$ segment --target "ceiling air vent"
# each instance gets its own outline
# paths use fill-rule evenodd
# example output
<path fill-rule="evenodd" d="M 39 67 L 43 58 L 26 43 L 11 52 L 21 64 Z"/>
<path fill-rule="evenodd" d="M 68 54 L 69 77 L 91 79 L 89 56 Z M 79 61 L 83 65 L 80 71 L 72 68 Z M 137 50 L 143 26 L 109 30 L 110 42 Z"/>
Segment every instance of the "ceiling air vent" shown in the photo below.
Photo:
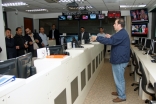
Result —
<path fill-rule="evenodd" d="M 46 2 L 51 3 L 56 3 L 60 0 L 45 0 Z"/>
<path fill-rule="evenodd" d="M 74 11 L 79 10 L 79 6 L 75 1 L 75 0 L 73 2 L 66 4 L 66 8 L 71 11 Z"/>

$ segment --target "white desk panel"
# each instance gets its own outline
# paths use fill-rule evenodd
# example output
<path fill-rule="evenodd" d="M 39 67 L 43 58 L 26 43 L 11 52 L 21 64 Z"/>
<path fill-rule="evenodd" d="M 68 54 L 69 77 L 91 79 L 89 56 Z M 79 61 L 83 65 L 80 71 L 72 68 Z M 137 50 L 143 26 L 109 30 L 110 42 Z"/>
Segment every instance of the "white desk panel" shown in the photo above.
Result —
<path fill-rule="evenodd" d="M 5 84 L 5 85 L 0 87 L 0 97 L 4 96 L 9 93 L 15 90 L 24 85 L 25 85 L 26 81 L 25 83 L 25 79 L 20 79 L 16 78 L 16 80 L 7 84 Z"/>
<path fill-rule="evenodd" d="M 66 56 L 63 58 L 48 58 L 38 59 L 34 61 L 34 66 L 36 67 L 37 71 L 37 73 L 42 71 L 50 67 L 53 67 L 54 68 L 60 65 L 65 62 L 70 60 L 71 58 L 71 56 Z"/>

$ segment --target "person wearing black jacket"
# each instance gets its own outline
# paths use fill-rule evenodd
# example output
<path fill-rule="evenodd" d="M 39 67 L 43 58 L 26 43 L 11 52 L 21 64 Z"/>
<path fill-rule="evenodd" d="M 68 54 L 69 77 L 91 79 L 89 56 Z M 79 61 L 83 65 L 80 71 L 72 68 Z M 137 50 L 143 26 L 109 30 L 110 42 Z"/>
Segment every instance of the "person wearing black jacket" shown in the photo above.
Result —
<path fill-rule="evenodd" d="M 56 40 L 56 45 L 60 45 L 60 37 L 59 30 L 57 30 L 55 24 L 52 25 L 52 30 L 49 31 L 49 36 L 48 34 L 49 40 Z"/>
<path fill-rule="evenodd" d="M 28 28 L 25 30 L 27 34 L 25 35 L 27 35 L 28 43 L 28 52 L 32 52 L 33 57 L 37 57 L 37 49 L 42 47 L 41 42 L 42 44 L 42 40 L 38 33 L 32 33 L 30 29 Z"/>
<path fill-rule="evenodd" d="M 5 38 L 6 44 L 7 58 L 7 59 L 16 58 L 17 55 L 15 46 L 14 41 L 13 35 L 11 33 L 11 29 L 7 28 L 5 30 L 6 37 Z"/>
<path fill-rule="evenodd" d="M 26 53 L 26 49 L 28 48 L 27 42 L 28 43 L 24 37 L 23 35 L 22 37 L 22 28 L 21 27 L 17 27 L 16 30 L 16 34 L 14 38 L 15 42 L 15 44 L 17 52 L 17 56 L 20 56 L 25 54 Z"/>
<path fill-rule="evenodd" d="M 82 26 L 80 31 L 82 32 L 78 35 L 78 41 L 84 40 L 86 44 L 88 41 L 89 43 L 89 33 L 87 32 L 85 32 L 85 28 L 83 27 Z"/>

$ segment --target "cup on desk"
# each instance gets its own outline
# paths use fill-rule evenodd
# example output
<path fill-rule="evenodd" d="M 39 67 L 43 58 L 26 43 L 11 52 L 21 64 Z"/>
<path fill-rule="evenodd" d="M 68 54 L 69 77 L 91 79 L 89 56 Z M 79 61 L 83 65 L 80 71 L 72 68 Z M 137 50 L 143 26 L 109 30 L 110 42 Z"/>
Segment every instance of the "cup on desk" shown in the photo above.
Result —
<path fill-rule="evenodd" d="M 71 49 L 72 47 L 71 42 L 68 42 L 67 45 L 67 49 Z"/>
<path fill-rule="evenodd" d="M 84 44 L 85 43 L 83 38 L 81 41 L 81 44 Z"/>

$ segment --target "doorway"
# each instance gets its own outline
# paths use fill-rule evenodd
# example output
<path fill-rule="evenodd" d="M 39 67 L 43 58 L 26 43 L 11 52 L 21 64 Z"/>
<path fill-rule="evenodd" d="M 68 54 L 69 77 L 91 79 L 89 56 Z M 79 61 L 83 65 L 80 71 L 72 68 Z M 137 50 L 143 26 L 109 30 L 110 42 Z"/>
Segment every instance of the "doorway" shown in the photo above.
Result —
<path fill-rule="evenodd" d="M 34 32 L 33 27 L 33 19 L 32 18 L 28 18 L 24 17 L 24 32 L 26 28 L 28 28 L 33 32 Z"/>

